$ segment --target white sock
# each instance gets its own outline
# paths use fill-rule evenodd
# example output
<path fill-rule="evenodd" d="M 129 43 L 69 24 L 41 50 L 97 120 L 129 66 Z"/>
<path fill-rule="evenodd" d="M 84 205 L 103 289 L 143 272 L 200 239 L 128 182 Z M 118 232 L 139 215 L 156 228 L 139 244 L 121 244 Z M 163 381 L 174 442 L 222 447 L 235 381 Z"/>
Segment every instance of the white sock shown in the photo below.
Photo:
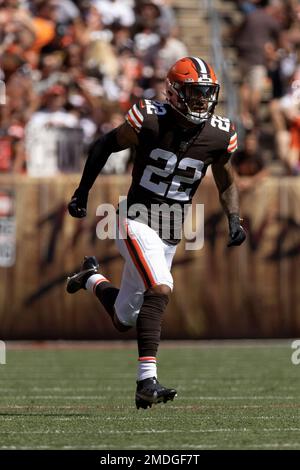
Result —
<path fill-rule="evenodd" d="M 147 378 L 157 377 L 157 372 L 156 359 L 157 358 L 148 356 L 149 357 L 141 357 L 138 359 L 139 363 L 138 362 L 137 380 L 139 381 L 143 380 Z"/>
<path fill-rule="evenodd" d="M 85 286 L 87 290 L 91 291 L 91 292 L 95 293 L 95 289 L 99 283 L 100 283 L 104 281 L 110 282 L 102 275 L 100 274 L 92 274 L 88 279 Z"/>

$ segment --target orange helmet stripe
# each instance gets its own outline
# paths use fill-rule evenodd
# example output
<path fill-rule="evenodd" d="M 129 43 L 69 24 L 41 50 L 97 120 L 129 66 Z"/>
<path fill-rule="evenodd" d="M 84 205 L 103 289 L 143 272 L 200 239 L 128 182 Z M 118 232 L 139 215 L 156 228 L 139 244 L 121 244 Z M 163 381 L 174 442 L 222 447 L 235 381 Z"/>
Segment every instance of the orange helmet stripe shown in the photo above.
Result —
<path fill-rule="evenodd" d="M 206 65 L 208 66 L 210 73 L 210 75 L 214 83 L 218 82 L 217 81 L 217 78 L 213 69 L 210 65 L 210 64 L 207 63 Z"/>

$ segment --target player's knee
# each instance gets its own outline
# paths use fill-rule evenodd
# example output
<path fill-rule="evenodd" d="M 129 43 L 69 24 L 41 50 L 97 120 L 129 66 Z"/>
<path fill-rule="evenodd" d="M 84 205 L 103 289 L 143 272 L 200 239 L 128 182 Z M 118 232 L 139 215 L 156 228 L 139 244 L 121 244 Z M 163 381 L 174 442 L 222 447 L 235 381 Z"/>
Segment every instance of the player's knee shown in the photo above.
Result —
<path fill-rule="evenodd" d="M 148 291 L 150 293 L 152 293 L 164 296 L 169 300 L 172 290 L 170 286 L 165 284 L 158 284 L 156 285 L 151 287 Z"/>
<path fill-rule="evenodd" d="M 143 292 L 137 292 L 128 296 L 123 293 L 124 292 L 120 292 L 116 300 L 114 305 L 116 316 L 120 322 L 126 326 L 135 326 L 138 314 L 142 304 L 143 304 L 143 296 L 144 296 Z"/>

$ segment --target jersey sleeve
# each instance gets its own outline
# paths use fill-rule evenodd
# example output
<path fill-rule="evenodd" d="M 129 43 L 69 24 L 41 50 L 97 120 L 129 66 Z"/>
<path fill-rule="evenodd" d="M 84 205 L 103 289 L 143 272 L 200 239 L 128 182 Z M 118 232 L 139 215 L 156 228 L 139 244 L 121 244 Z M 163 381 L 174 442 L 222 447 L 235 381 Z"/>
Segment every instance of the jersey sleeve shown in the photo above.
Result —
<path fill-rule="evenodd" d="M 216 115 L 213 115 L 210 121 L 211 142 L 215 152 L 216 160 L 222 159 L 223 160 L 229 160 L 231 156 L 236 150 L 238 147 L 237 133 L 235 127 L 233 123 L 229 118 Z"/>
<path fill-rule="evenodd" d="M 229 141 L 227 147 L 227 152 L 228 156 L 230 156 L 236 151 L 238 147 L 238 143 L 237 132 L 236 132 L 234 124 L 231 122 L 230 123 L 230 132 Z"/>
<path fill-rule="evenodd" d="M 146 117 L 145 112 L 142 111 L 146 108 L 141 107 L 143 99 L 139 101 L 141 102 L 135 104 L 130 108 L 125 117 L 125 119 L 128 123 L 134 130 L 137 134 L 139 134 L 143 126 Z"/>
<path fill-rule="evenodd" d="M 127 122 L 142 139 L 151 139 L 157 136 L 159 128 L 158 116 L 166 113 L 164 106 L 154 101 L 145 99 L 141 99 L 138 103 L 134 104 L 131 108 L 126 114 L 125 119 Z"/>

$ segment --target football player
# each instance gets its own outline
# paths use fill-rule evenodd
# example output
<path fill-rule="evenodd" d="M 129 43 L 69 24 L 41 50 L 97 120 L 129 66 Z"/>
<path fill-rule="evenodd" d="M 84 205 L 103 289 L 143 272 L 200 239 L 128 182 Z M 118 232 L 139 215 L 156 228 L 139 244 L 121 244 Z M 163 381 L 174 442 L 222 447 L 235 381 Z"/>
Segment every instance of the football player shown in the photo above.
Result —
<path fill-rule="evenodd" d="M 156 358 L 160 339 L 162 317 L 168 303 L 173 287 L 171 265 L 180 237 L 177 229 L 183 222 L 186 207 L 190 205 L 193 196 L 210 164 L 218 190 L 221 204 L 228 218 L 229 228 L 229 246 L 240 245 L 247 238 L 240 222 L 238 196 L 229 159 L 237 147 L 237 135 L 231 120 L 214 115 L 220 87 L 213 69 L 207 62 L 197 57 L 186 57 L 177 61 L 168 72 L 166 80 L 166 102 L 142 99 L 128 111 L 123 124 L 95 141 L 89 152 L 80 183 L 71 199 L 68 208 L 71 216 L 80 218 L 86 216 L 89 191 L 111 153 L 134 146 L 136 156 L 132 173 L 132 180 L 127 199 L 127 212 L 119 217 L 117 243 L 118 248 L 125 262 L 120 289 L 112 285 L 110 281 L 98 271 L 99 266 L 96 257 L 85 257 L 81 271 L 68 278 L 67 291 L 72 294 L 81 289 L 87 289 L 97 296 L 119 331 L 124 331 L 136 326 L 139 358 L 138 365 L 136 395 L 136 406 L 144 408 L 151 407 L 153 403 L 166 402 L 175 398 L 176 389 L 163 387 L 157 380 Z M 167 221 L 172 228 L 165 237 L 160 225 Z M 168 208 L 174 205 L 175 211 L 158 214 L 161 204 Z M 137 204 L 147 210 L 130 211 Z"/>

